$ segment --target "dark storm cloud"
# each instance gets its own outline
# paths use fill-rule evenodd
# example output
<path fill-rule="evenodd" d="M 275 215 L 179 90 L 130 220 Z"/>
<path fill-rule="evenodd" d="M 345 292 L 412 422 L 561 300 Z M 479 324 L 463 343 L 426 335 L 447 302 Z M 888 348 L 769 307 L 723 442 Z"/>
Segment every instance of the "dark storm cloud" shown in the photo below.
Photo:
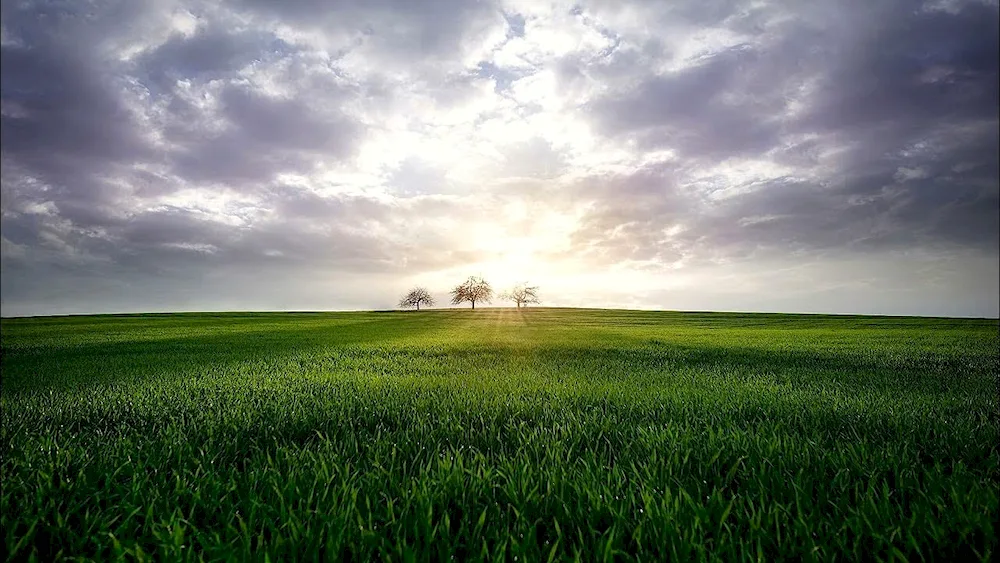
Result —
<path fill-rule="evenodd" d="M 114 75 L 90 63 L 85 57 L 49 43 L 28 47 L 4 45 L 0 51 L 0 67 L 3 73 L 2 91 L 3 109 L 0 125 L 4 160 L 15 166 L 5 166 L 4 183 L 12 181 L 9 176 L 15 169 L 36 179 L 47 186 L 46 198 L 64 213 L 86 224 L 92 224 L 94 208 L 115 203 L 121 190 L 99 179 L 117 167 L 152 157 L 153 153 L 140 131 L 139 124 L 120 96 L 121 86 Z"/>
<path fill-rule="evenodd" d="M 826 130 L 840 131 L 889 125 L 902 133 L 937 123 L 971 119 L 996 119 L 998 98 L 997 68 L 1000 63 L 997 16 L 996 7 L 975 3 L 964 4 L 960 12 L 930 11 L 914 11 L 907 2 L 884 19 L 851 36 L 839 38 L 851 41 L 823 46 L 822 54 L 835 57 L 821 76 L 807 114 L 795 125 L 807 131 Z"/>
<path fill-rule="evenodd" d="M 738 46 L 716 54 L 703 62 L 663 76 L 654 76 L 643 82 L 633 91 L 599 100 L 587 109 L 597 119 L 600 130 L 607 134 L 634 138 L 642 146 L 652 148 L 673 147 L 686 157 L 715 159 L 767 151 L 779 141 L 780 123 L 768 118 L 782 111 L 781 92 L 772 87 L 758 88 L 762 93 L 749 89 L 748 75 L 752 76 L 759 57 L 750 46 Z M 735 100 L 724 99 L 726 94 L 735 94 Z"/>
<path fill-rule="evenodd" d="M 322 0 L 294 0 L 283 2 L 274 2 L 267 0 L 240 0 L 237 4 L 249 8 L 251 12 L 301 29 L 318 30 L 334 35 L 343 34 L 354 44 L 372 44 L 388 57 L 400 59 L 419 65 L 429 59 L 435 60 L 453 57 L 463 41 L 480 33 L 489 25 L 504 21 L 501 13 L 493 2 L 457 0 L 437 0 L 430 2 L 415 2 L 407 0 L 349 0 L 333 3 Z"/>
<path fill-rule="evenodd" d="M 273 59 L 294 51 L 292 47 L 269 33 L 258 31 L 244 31 L 232 32 L 222 28 L 222 23 L 216 23 L 211 27 L 206 27 L 189 36 L 176 33 L 160 46 L 143 54 L 136 59 L 134 71 L 152 91 L 163 90 L 170 93 L 176 80 L 182 79 L 206 80 L 228 76 L 256 60 Z"/>
<path fill-rule="evenodd" d="M 36 162 L 48 155 L 69 156 L 84 164 L 88 162 L 137 158 L 136 144 L 141 145 L 136 126 L 124 104 L 119 100 L 113 77 L 88 66 L 85 60 L 66 50 L 58 50 L 51 46 L 22 47 L 5 45 L 0 52 L 0 66 L 5 74 L 2 93 L 5 109 L 3 117 L 4 152 L 11 156 Z"/>
<path fill-rule="evenodd" d="M 339 112 L 335 89 L 324 92 L 323 104 L 333 105 L 333 109 L 317 108 L 306 98 L 283 99 L 262 94 L 242 85 L 233 85 L 223 89 L 218 98 L 220 111 L 202 117 L 224 120 L 226 129 L 218 133 L 202 134 L 181 130 L 172 131 L 172 137 L 182 147 L 174 157 L 175 172 L 185 178 L 234 183 L 270 180 L 274 175 L 284 172 L 309 173 L 319 154 L 330 160 L 347 156 L 353 148 L 353 142 L 360 132 L 357 124 Z"/>
<path fill-rule="evenodd" d="M 998 27 L 996 6 L 977 3 L 962 4 L 958 11 L 914 9 L 913 3 L 895 3 L 873 20 L 864 21 L 864 10 L 815 33 L 803 33 L 814 26 L 806 15 L 782 25 L 782 35 L 727 49 L 672 73 L 646 75 L 633 89 L 595 100 L 589 108 L 598 129 L 614 137 L 653 147 L 674 149 L 682 158 L 674 164 L 679 175 L 692 174 L 728 158 L 761 158 L 792 167 L 791 175 L 740 188 L 737 194 L 714 202 L 657 184 L 647 194 L 665 189 L 685 202 L 657 211 L 657 205 L 636 205 L 621 196 L 619 183 L 610 181 L 598 199 L 609 203 L 594 208 L 576 236 L 593 244 L 610 244 L 610 233 L 647 225 L 630 240 L 656 240 L 664 225 L 683 224 L 685 231 L 676 237 L 687 248 L 737 256 L 765 248 L 773 251 L 926 247 L 965 247 L 996 253 L 998 233 Z M 722 179 L 720 189 L 738 188 Z M 678 207 L 689 214 L 677 218 Z"/>
<path fill-rule="evenodd" d="M 261 253 L 239 246 L 248 236 L 232 225 L 185 208 L 142 205 L 149 197 L 162 196 L 204 181 L 242 191 L 260 190 L 280 172 L 307 172 L 315 166 L 315 154 L 331 160 L 350 152 L 349 140 L 359 129 L 339 112 L 337 88 L 325 83 L 322 100 L 310 99 L 311 92 L 285 100 L 262 93 L 246 82 L 233 80 L 237 71 L 252 61 L 289 55 L 292 49 L 265 32 L 225 32 L 218 21 L 188 37 L 174 33 L 164 43 L 126 61 L 104 47 L 125 29 L 140 29 L 149 24 L 149 6 L 102 5 L 87 14 L 72 7 L 56 9 L 44 4 L 4 4 L 4 43 L 2 48 L 3 220 L 5 272 L 89 267 L 115 274 L 172 270 L 183 278 L 185 268 L 204 266 L 209 258 L 224 266 L 226 260 L 250 260 Z M 179 79 L 199 86 L 219 78 L 227 81 L 211 108 L 199 107 L 175 85 Z M 142 118 L 135 98 L 142 98 L 163 108 Z M 168 146 L 155 146 L 148 135 L 158 129 Z M 225 123 L 221 131 L 211 128 L 211 123 Z M 363 245 L 344 245 L 352 252 Z"/>
<path fill-rule="evenodd" d="M 125 210 L 123 204 L 130 189 L 112 178 L 131 176 L 131 166 L 157 158 L 140 120 L 127 101 L 136 84 L 107 58 L 106 43 L 115 41 L 124 29 L 141 30 L 147 24 L 149 3 L 119 3 L 92 10 L 81 4 L 4 2 L 2 12 L 4 43 L 0 49 L 2 114 L 0 128 L 2 134 L 3 238 L 32 239 L 56 256 L 82 256 L 85 251 L 76 248 L 97 237 L 103 228 L 118 221 Z"/>

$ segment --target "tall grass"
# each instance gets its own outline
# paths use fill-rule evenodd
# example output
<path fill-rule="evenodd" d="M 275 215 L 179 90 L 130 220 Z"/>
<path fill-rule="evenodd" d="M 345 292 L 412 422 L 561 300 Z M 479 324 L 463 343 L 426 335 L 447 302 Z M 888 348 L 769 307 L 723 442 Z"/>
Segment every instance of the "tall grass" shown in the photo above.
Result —
<path fill-rule="evenodd" d="M 2 526 L 8 560 L 96 559 L 411 560 L 604 561 L 830 559 L 989 560 L 997 554 L 1000 343 L 997 322 L 975 320 L 672 313 L 542 309 L 403 313 L 154 315 L 3 319 L 0 434 Z"/>

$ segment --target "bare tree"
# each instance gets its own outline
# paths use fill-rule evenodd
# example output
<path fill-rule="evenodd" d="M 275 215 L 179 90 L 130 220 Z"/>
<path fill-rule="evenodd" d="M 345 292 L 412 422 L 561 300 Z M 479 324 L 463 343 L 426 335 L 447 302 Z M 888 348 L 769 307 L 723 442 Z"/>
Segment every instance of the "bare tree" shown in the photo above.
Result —
<path fill-rule="evenodd" d="M 537 286 L 529 286 L 525 283 L 515 285 L 512 289 L 501 294 L 500 298 L 516 302 L 518 308 L 525 306 L 531 303 L 538 304 L 539 302 L 537 291 Z"/>
<path fill-rule="evenodd" d="M 433 298 L 425 288 L 421 287 L 416 287 L 406 294 L 399 303 L 399 307 L 404 308 L 410 308 L 414 307 L 419 311 L 421 303 L 428 306 L 433 306 L 435 302 Z"/>
<path fill-rule="evenodd" d="M 452 304 L 459 304 L 465 302 L 470 302 L 473 310 L 477 301 L 487 302 L 491 302 L 493 295 L 493 290 L 489 283 L 481 277 L 471 276 L 464 282 L 451 290 L 452 298 Z"/>

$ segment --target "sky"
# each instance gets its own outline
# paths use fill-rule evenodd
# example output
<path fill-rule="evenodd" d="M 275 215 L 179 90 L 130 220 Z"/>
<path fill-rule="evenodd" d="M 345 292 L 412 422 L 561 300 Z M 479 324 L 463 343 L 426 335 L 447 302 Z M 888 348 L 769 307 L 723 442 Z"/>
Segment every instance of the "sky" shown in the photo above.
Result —
<path fill-rule="evenodd" d="M 2 314 L 6 316 L 132 311 L 385 309 L 418 284 L 447 304 L 448 290 L 471 275 L 483 275 L 498 291 L 521 281 L 537 285 L 543 305 L 688 310 L 769 311 L 997 317 L 1000 310 L 1000 173 L 998 167 L 998 6 L 996 0 L 848 0 L 835 2 L 694 0 L 494 1 L 434 0 L 2 1 L 2 143 Z"/>

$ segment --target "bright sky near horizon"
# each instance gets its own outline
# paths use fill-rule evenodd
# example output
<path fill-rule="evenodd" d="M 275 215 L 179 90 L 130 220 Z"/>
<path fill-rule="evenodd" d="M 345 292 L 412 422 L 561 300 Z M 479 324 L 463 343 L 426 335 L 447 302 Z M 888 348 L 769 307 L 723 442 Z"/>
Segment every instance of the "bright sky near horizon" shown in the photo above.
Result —
<path fill-rule="evenodd" d="M 381 309 L 393 307 L 408 288 L 422 284 L 444 303 L 449 289 L 470 275 L 484 275 L 498 290 L 522 280 L 538 285 L 544 305 L 660 309 L 995 316 L 1000 312 L 1000 173 L 998 169 L 998 5 L 993 0 L 843 2 L 602 0 L 571 2 L 530 0 L 150 1 L 47 2 L 5 0 L 2 5 L 2 315 L 189 310 Z"/>

